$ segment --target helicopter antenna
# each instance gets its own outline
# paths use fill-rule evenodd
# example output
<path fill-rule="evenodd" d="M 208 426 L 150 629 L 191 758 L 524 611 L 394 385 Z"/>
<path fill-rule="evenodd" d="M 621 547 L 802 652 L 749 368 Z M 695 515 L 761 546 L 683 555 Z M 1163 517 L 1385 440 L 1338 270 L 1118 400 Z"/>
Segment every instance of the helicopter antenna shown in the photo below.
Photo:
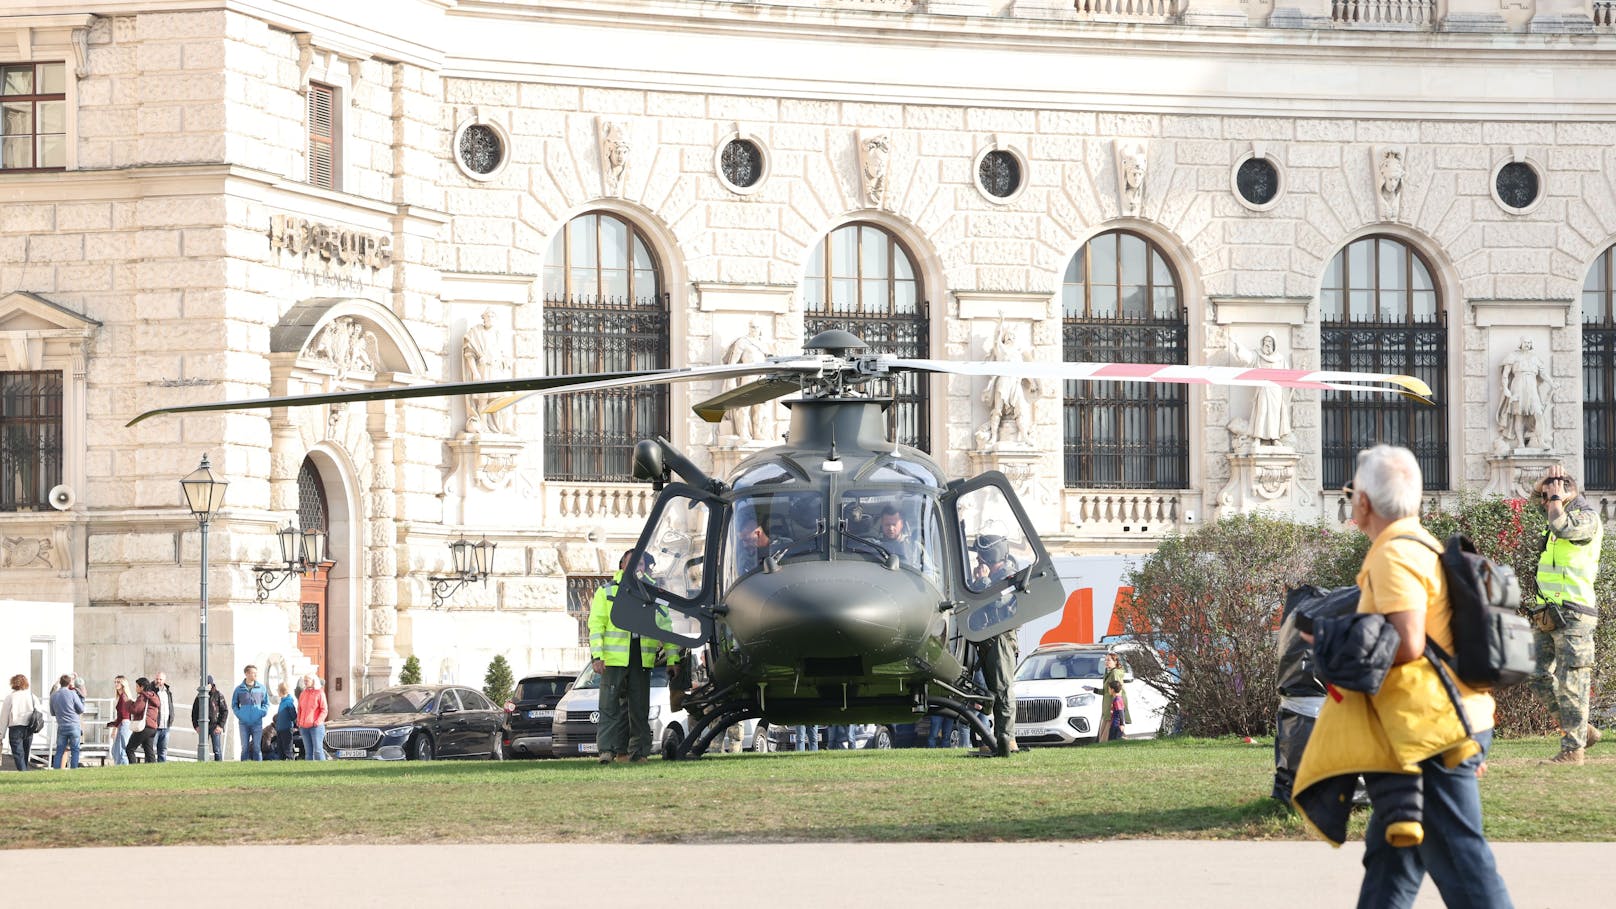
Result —
<path fill-rule="evenodd" d="M 838 454 L 835 433 L 835 425 L 833 421 L 830 426 L 831 440 L 827 458 L 821 463 L 821 469 L 828 473 L 840 473 L 844 468 Z"/>

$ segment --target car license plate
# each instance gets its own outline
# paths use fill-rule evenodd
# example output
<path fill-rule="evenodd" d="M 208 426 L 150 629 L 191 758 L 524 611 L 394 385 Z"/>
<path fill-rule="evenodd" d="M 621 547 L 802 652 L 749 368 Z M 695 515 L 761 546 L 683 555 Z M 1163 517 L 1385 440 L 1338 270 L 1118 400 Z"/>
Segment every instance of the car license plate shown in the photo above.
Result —
<path fill-rule="evenodd" d="M 355 758 L 364 758 L 368 754 L 363 750 L 338 750 L 337 755 L 338 759 Z"/>
<path fill-rule="evenodd" d="M 580 743 L 578 747 L 580 754 L 594 754 L 598 753 L 598 748 L 597 743 Z"/>
<path fill-rule="evenodd" d="M 1016 737 L 1025 736 L 1029 737 L 1040 736 L 1051 734 L 1049 729 L 1044 727 L 1022 726 L 1017 725 L 1015 732 Z"/>
<path fill-rule="evenodd" d="M 549 710 L 535 709 L 526 712 L 527 717 L 531 719 L 544 718 L 553 718 L 554 714 L 554 710 Z"/>

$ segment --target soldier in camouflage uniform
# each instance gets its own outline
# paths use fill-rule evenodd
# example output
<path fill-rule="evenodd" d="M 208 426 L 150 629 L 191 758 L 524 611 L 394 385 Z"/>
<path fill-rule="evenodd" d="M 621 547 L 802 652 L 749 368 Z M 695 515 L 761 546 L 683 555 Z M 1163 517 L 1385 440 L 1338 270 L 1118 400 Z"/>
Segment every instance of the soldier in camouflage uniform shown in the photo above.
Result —
<path fill-rule="evenodd" d="M 1016 705 L 1013 686 L 1018 657 L 1018 629 L 1012 628 L 976 644 L 979 664 L 984 674 L 985 687 L 995 696 L 992 712 L 996 744 L 981 744 L 981 754 L 1005 756 L 1020 751 L 1014 736 Z M 969 586 L 974 590 L 985 590 L 988 586 L 1009 576 L 1011 572 L 1008 541 L 1001 535 L 982 534 L 972 548 L 978 560 Z"/>
<path fill-rule="evenodd" d="M 1537 600 L 1530 612 L 1536 633 L 1537 661 L 1531 684 L 1535 693 L 1548 707 L 1563 732 L 1560 752 L 1550 762 L 1583 765 L 1586 748 L 1596 744 L 1602 736 L 1589 722 L 1589 701 L 1594 652 L 1594 632 L 1598 617 L 1594 585 L 1598 573 L 1603 533 L 1602 523 L 1593 505 L 1580 495 L 1574 480 L 1557 464 L 1536 487 L 1536 497 L 1548 517 L 1537 573 Z"/>

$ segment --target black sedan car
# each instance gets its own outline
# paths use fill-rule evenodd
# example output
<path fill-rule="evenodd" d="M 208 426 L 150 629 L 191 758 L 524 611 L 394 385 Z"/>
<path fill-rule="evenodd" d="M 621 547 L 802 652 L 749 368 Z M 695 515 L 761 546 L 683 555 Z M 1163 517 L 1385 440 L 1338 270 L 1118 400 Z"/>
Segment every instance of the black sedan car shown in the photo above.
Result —
<path fill-rule="evenodd" d="M 440 758 L 479 758 L 504 760 L 503 712 L 478 690 L 457 686 L 410 686 L 388 688 L 368 695 L 328 723 L 324 745 L 330 756 L 340 759 L 429 760 Z"/>
<path fill-rule="evenodd" d="M 577 673 L 567 674 L 543 674 L 527 676 L 519 680 L 511 702 L 506 705 L 507 718 L 504 734 L 504 743 L 510 755 L 553 757 L 552 748 L 554 715 L 557 703 L 571 686 Z"/>

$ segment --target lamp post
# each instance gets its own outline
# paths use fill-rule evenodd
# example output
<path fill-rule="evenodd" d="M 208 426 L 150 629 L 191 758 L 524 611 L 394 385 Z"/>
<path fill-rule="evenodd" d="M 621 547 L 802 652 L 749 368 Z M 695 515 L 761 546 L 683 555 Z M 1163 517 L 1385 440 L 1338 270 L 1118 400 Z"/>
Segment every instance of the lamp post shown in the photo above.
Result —
<path fill-rule="evenodd" d="M 209 702 L 207 686 L 208 608 L 208 531 L 211 518 L 222 502 L 228 481 L 216 478 L 211 472 L 209 458 L 204 454 L 198 468 L 180 481 L 188 508 L 196 519 L 200 529 L 200 672 L 197 704 L 201 706 L 202 716 L 193 718 L 198 730 L 197 762 L 206 762 L 209 736 Z"/>

